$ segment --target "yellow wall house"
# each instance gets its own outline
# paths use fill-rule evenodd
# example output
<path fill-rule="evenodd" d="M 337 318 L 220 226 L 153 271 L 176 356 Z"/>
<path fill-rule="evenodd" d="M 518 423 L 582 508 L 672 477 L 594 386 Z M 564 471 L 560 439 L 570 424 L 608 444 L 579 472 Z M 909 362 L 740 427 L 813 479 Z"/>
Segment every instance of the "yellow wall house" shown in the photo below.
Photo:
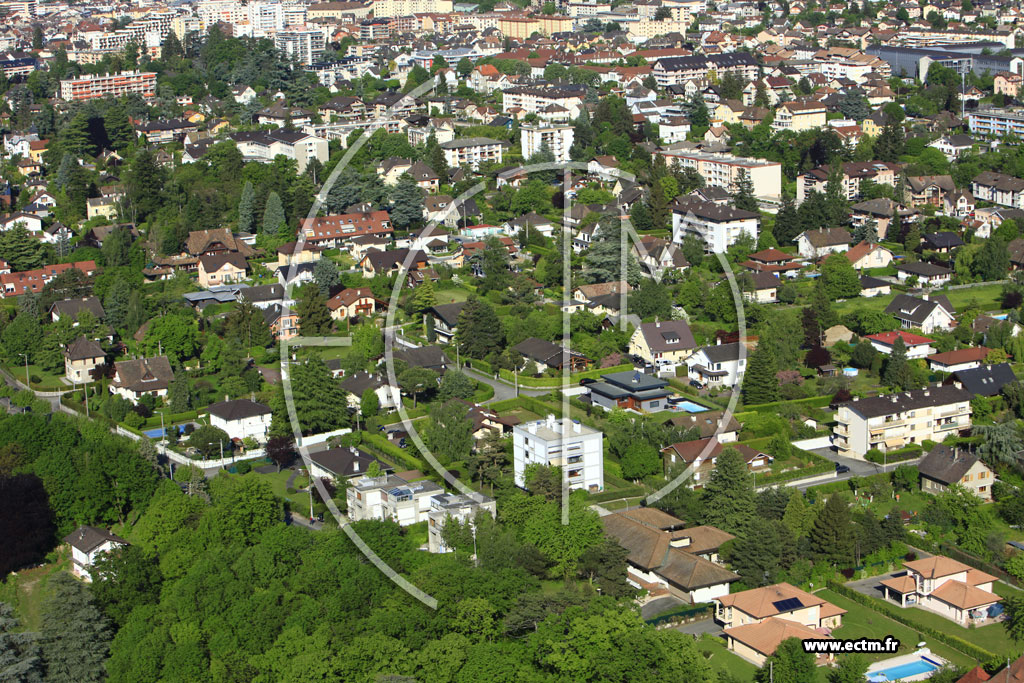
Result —
<path fill-rule="evenodd" d="M 962 486 L 983 500 L 989 502 L 992 498 L 991 488 L 996 476 L 976 455 L 958 447 L 951 447 L 944 444 L 938 444 L 925 456 L 919 464 L 922 492 L 939 494 L 954 484 Z"/>
<path fill-rule="evenodd" d="M 630 340 L 629 352 L 655 365 L 680 364 L 693 353 L 696 348 L 695 340 L 687 323 L 681 320 L 644 322 L 635 330 Z"/>
<path fill-rule="evenodd" d="M 207 288 L 214 286 L 239 282 L 245 279 L 248 265 L 245 259 L 239 252 L 225 252 L 223 253 L 203 255 L 199 258 L 198 279 L 200 286 Z"/>
<path fill-rule="evenodd" d="M 772 125 L 773 130 L 787 130 L 798 132 L 823 127 L 826 123 L 826 106 L 815 102 L 785 102 L 778 106 Z"/>
<path fill-rule="evenodd" d="M 91 219 L 97 217 L 102 217 L 112 219 L 116 218 L 117 214 L 117 205 L 115 199 L 108 197 L 97 197 L 87 199 L 87 219 Z"/>

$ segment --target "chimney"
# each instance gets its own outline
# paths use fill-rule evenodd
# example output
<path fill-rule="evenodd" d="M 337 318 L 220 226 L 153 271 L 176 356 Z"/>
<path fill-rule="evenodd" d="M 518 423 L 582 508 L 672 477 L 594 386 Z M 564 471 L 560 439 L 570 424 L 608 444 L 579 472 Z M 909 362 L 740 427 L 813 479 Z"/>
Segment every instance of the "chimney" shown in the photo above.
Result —
<path fill-rule="evenodd" d="M 927 293 L 923 293 L 921 297 L 924 301 L 928 301 L 929 299 L 929 293 L 925 292 Z"/>
<path fill-rule="evenodd" d="M 721 345 L 722 341 L 721 342 L 721 337 L 717 337 L 716 340 L 716 345 Z"/>
<path fill-rule="evenodd" d="M 224 399 L 224 400 L 226 403 L 229 399 L 229 395 L 225 394 Z"/>
<path fill-rule="evenodd" d="M 537 428 L 537 422 L 532 422 L 528 424 L 527 428 L 528 432 L 532 434 L 536 434 Z"/>
<path fill-rule="evenodd" d="M 655 324 L 656 322 L 656 328 L 660 328 L 660 322 L 656 316 Z"/>
<path fill-rule="evenodd" d="M 546 424 L 549 429 L 554 429 L 555 425 L 555 418 L 554 414 L 549 413 L 546 417 Z"/>
<path fill-rule="evenodd" d="M 354 459 L 356 460 L 353 460 L 353 471 L 355 472 L 359 472 L 360 468 L 360 464 L 358 459 Z"/>
<path fill-rule="evenodd" d="M 582 429 L 580 421 L 574 419 L 573 422 L 573 431 L 576 433 L 581 433 Z"/>

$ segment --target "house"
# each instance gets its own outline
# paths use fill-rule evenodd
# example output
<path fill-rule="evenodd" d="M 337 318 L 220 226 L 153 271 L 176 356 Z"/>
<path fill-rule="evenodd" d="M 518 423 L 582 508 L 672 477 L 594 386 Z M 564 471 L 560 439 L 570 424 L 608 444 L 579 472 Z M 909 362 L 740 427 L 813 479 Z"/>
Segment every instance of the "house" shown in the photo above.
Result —
<path fill-rule="evenodd" d="M 687 429 L 697 429 L 699 438 L 706 438 L 714 436 L 721 443 L 736 442 L 741 426 L 732 413 L 728 413 L 728 420 L 725 419 L 726 415 L 725 411 L 718 410 L 695 413 L 687 413 L 673 416 L 667 419 L 666 423 L 678 428 Z"/>
<path fill-rule="evenodd" d="M 722 344 L 720 340 L 717 344 L 703 347 L 687 358 L 688 374 L 689 379 L 696 382 L 702 386 L 731 387 L 736 386 L 741 380 L 746 364 L 748 354 L 743 344 L 739 342 L 728 343 Z"/>
<path fill-rule="evenodd" d="M 925 176 L 907 176 L 906 190 L 910 203 L 915 206 L 930 205 L 938 207 L 942 206 L 947 198 L 957 190 L 951 175 L 927 175 Z"/>
<path fill-rule="evenodd" d="M 826 106 L 820 103 L 811 101 L 801 102 L 792 101 L 780 103 L 777 107 L 771 126 L 774 131 L 788 130 L 794 132 L 798 132 L 823 127 L 826 123 Z"/>
<path fill-rule="evenodd" d="M 473 491 L 473 494 L 441 494 L 433 496 L 430 501 L 430 508 L 427 514 L 428 520 L 428 551 L 432 553 L 445 553 L 451 550 L 447 545 L 444 539 L 443 529 L 448 520 L 454 520 L 462 524 L 472 523 L 481 512 L 486 512 L 493 518 L 496 514 L 496 502 L 493 498 Z"/>
<path fill-rule="evenodd" d="M 929 250 L 942 254 L 949 254 L 955 249 L 965 244 L 957 233 L 953 232 L 922 233 L 922 249 Z"/>
<path fill-rule="evenodd" d="M 925 295 L 918 297 L 905 294 L 897 294 L 885 309 L 885 313 L 892 315 L 900 321 L 902 328 L 917 328 L 926 334 L 938 330 L 948 330 L 956 326 L 955 311 L 946 296 L 940 295 L 933 296 Z"/>
<path fill-rule="evenodd" d="M 975 141 L 968 135 L 964 134 L 953 134 L 944 136 L 928 144 L 928 146 L 937 149 L 944 154 L 949 161 L 953 161 L 971 152 Z"/>
<path fill-rule="evenodd" d="M 986 502 L 992 501 L 992 485 L 995 480 L 995 473 L 975 454 L 957 445 L 936 444 L 922 459 L 918 465 L 921 481 L 922 492 L 938 495 L 954 484 L 960 485 Z"/>
<path fill-rule="evenodd" d="M 562 467 L 564 480 L 571 489 L 582 489 L 594 492 L 603 490 L 603 433 L 582 423 L 568 418 L 557 419 L 549 414 L 546 418 L 527 422 L 513 427 L 513 450 L 514 480 L 516 485 L 522 487 L 526 485 L 525 475 L 527 467 L 534 464 Z"/>
<path fill-rule="evenodd" d="M 901 330 L 867 335 L 863 338 L 870 342 L 873 347 L 881 353 L 887 355 L 891 354 L 897 339 L 903 340 L 906 351 L 906 355 L 908 359 L 924 358 L 936 352 L 933 346 L 934 340 L 905 331 Z"/>
<path fill-rule="evenodd" d="M 758 236 L 760 221 L 760 214 L 756 212 L 746 211 L 693 198 L 681 197 L 672 204 L 672 218 L 673 242 L 681 246 L 685 237 L 689 235 L 695 236 L 703 242 L 707 253 L 723 253 L 744 234 L 756 241 Z"/>
<path fill-rule="evenodd" d="M 263 309 L 264 320 L 276 340 L 291 339 L 299 335 L 299 317 L 293 308 L 285 309 L 283 305 L 279 303 L 273 303 Z"/>
<path fill-rule="evenodd" d="M 788 583 L 781 583 L 714 598 L 714 620 L 723 626 L 728 648 L 743 657 L 760 665 L 775 652 L 775 648 L 784 640 L 793 637 L 803 640 L 822 639 L 826 633 L 841 626 L 845 610 Z"/>
<path fill-rule="evenodd" d="M 889 295 L 891 292 L 891 284 L 887 281 L 872 277 L 866 276 L 860 276 L 861 291 L 860 296 L 866 298 Z"/>
<path fill-rule="evenodd" d="M 92 373 L 96 368 L 104 363 L 106 354 L 97 343 L 83 336 L 79 337 L 66 346 L 64 351 L 65 367 L 65 378 L 74 384 L 89 382 L 94 379 Z"/>
<path fill-rule="evenodd" d="M 977 396 L 995 396 L 999 394 L 1004 386 L 1018 380 L 1009 363 L 1001 363 L 997 364 L 986 364 L 973 368 L 957 370 L 944 382 L 963 388 Z"/>
<path fill-rule="evenodd" d="M 166 356 L 158 356 L 151 358 L 142 358 L 115 362 L 114 366 L 115 374 L 109 386 L 110 391 L 136 404 L 143 395 L 158 397 L 165 396 L 170 383 L 174 380 L 174 373 Z"/>
<path fill-rule="evenodd" d="M 863 241 L 852 247 L 846 252 L 846 256 L 856 270 L 862 270 L 866 268 L 882 268 L 886 267 L 893 261 L 894 255 L 892 251 L 880 244 Z"/>
<path fill-rule="evenodd" d="M 680 246 L 664 239 L 649 235 L 641 236 L 639 243 L 634 243 L 633 250 L 639 263 L 646 273 L 654 277 L 660 277 L 667 271 L 683 271 L 690 266 Z"/>
<path fill-rule="evenodd" d="M 693 537 L 680 537 L 681 532 L 665 530 L 625 512 L 611 514 L 601 518 L 605 534 L 614 539 L 627 551 L 627 580 L 631 585 L 654 593 L 660 590 L 693 604 L 706 602 L 728 594 L 730 584 L 740 579 L 738 575 L 691 551 L 684 544 Z M 673 520 L 681 526 L 682 520 Z"/>
<path fill-rule="evenodd" d="M 478 169 L 481 163 L 501 163 L 504 148 L 510 146 L 508 142 L 482 137 L 470 137 L 468 138 L 459 138 L 446 142 L 440 143 L 446 162 L 450 168 L 466 166 L 474 170 Z"/>
<path fill-rule="evenodd" d="M 841 456 L 863 458 L 868 451 L 874 449 L 884 452 L 927 440 L 941 442 L 950 434 L 957 434 L 971 426 L 971 400 L 974 396 L 969 391 L 950 385 L 939 385 L 919 390 L 852 400 L 838 407 L 832 441 Z"/>
<path fill-rule="evenodd" d="M 948 215 L 955 218 L 964 219 L 969 217 L 975 212 L 976 206 L 976 201 L 972 194 L 967 190 L 957 190 L 947 195 L 944 199 L 942 207 L 944 212 Z"/>
<path fill-rule="evenodd" d="M 793 277 L 801 268 L 800 259 L 776 248 L 769 248 L 750 254 L 747 260 L 740 265 L 757 272 L 784 273 Z"/>
<path fill-rule="evenodd" d="M 370 454 L 354 447 L 340 447 L 317 451 L 310 451 L 309 456 L 310 461 L 309 472 L 311 476 L 340 483 L 350 479 L 364 475 L 373 463 L 377 464 L 383 474 L 391 469 Z"/>
<path fill-rule="evenodd" d="M 277 249 L 277 267 L 282 267 L 294 265 L 299 265 L 318 262 L 322 257 L 324 248 L 319 245 L 310 243 L 303 241 L 300 248 L 299 242 L 292 241 L 281 245 Z"/>
<path fill-rule="evenodd" d="M 892 239 L 899 240 L 902 233 L 902 226 L 917 219 L 921 213 L 917 210 L 903 205 L 885 197 L 879 197 L 854 204 L 851 208 L 851 222 L 854 227 L 861 227 L 873 221 L 878 240 L 884 239 L 888 236 Z M 893 226 L 894 218 L 899 218 Z"/>
<path fill-rule="evenodd" d="M 330 298 L 326 304 L 331 313 L 331 317 L 337 320 L 343 320 L 360 316 L 371 315 L 376 312 L 387 309 L 387 303 L 373 296 L 371 288 L 367 287 L 347 288 Z"/>
<path fill-rule="evenodd" d="M 583 285 L 576 286 L 573 290 L 573 299 L 584 303 L 592 301 L 599 296 L 627 294 L 632 291 L 632 287 L 626 282 L 621 280 L 616 281 Z"/>
<path fill-rule="evenodd" d="M 757 272 L 750 274 L 746 274 L 741 280 L 741 286 L 743 290 L 743 298 L 748 301 L 753 301 L 757 303 L 774 303 L 778 301 L 778 289 L 780 285 L 779 277 L 773 273 L 765 272 Z"/>
<path fill-rule="evenodd" d="M 243 440 L 247 438 L 251 438 L 261 443 L 266 441 L 270 427 L 272 411 L 269 406 L 247 399 L 235 399 L 211 404 L 208 409 L 210 425 L 221 429 L 226 432 L 231 439 Z"/>
<path fill-rule="evenodd" d="M 1024 180 L 1008 175 L 992 171 L 982 171 L 971 182 L 971 192 L 976 199 L 993 203 L 1002 206 L 1020 209 L 1024 207 Z"/>
<path fill-rule="evenodd" d="M 720 442 L 714 435 L 704 438 L 672 444 L 661 450 L 666 476 L 673 478 L 686 469 L 692 469 L 689 484 L 694 489 L 702 488 L 717 465 L 717 459 L 726 448 L 730 448 L 738 452 L 745 460 L 748 471 L 755 473 L 768 469 L 774 460 L 772 456 L 742 444 Z"/>
<path fill-rule="evenodd" d="M 440 376 L 445 373 L 448 366 L 451 362 L 439 346 L 423 346 L 410 348 L 394 349 L 392 358 L 396 361 L 404 361 L 408 366 L 425 368 L 436 371 Z"/>
<path fill-rule="evenodd" d="M 799 254 L 805 258 L 811 259 L 816 261 L 832 253 L 843 253 L 849 249 L 850 233 L 843 228 L 823 228 L 815 230 L 805 231 L 799 234 L 796 239 Z"/>
<path fill-rule="evenodd" d="M 244 256 L 237 252 L 229 252 L 217 254 L 206 254 L 199 257 L 198 280 L 199 285 L 205 288 L 230 283 L 239 282 L 245 279 L 248 269 L 248 264 Z"/>
<path fill-rule="evenodd" d="M 64 315 L 75 322 L 83 311 L 87 311 L 91 314 L 98 320 L 102 320 L 105 316 L 105 312 L 99 298 L 94 296 L 87 296 L 74 299 L 68 299 L 54 302 L 49 311 L 52 321 L 57 323 Z M 73 325 L 77 325 L 76 321 Z"/>
<path fill-rule="evenodd" d="M 672 370 L 687 359 L 697 347 L 688 324 L 682 320 L 644 322 L 634 331 L 629 343 L 629 353 L 638 356 L 659 369 Z"/>
<path fill-rule="evenodd" d="M 445 493 L 442 487 L 428 480 L 409 482 L 400 477 L 388 474 L 383 476 L 375 477 L 364 476 L 351 480 L 346 492 L 347 502 L 347 515 L 351 521 L 360 521 L 370 519 L 393 521 L 402 526 L 406 526 L 427 520 L 431 507 L 431 500 L 434 496 Z"/>
<path fill-rule="evenodd" d="M 359 371 L 346 377 L 341 381 L 340 385 L 348 394 L 347 398 L 349 407 L 355 409 L 360 408 L 361 398 L 367 389 L 372 389 L 377 396 L 380 409 L 386 411 L 397 409 L 400 398 L 400 387 L 390 385 L 386 373 L 369 373 L 365 371 Z"/>
<path fill-rule="evenodd" d="M 927 357 L 929 368 L 934 371 L 948 373 L 977 368 L 984 362 L 990 350 L 983 346 L 979 346 L 932 354 Z"/>
<path fill-rule="evenodd" d="M 91 219 L 99 217 L 110 219 L 116 219 L 118 210 L 118 204 L 117 200 L 111 197 L 96 197 L 87 199 L 87 219 Z"/>
<path fill-rule="evenodd" d="M 901 264 L 896 267 L 898 280 L 905 283 L 911 278 L 917 278 L 918 285 L 932 287 L 940 287 L 950 282 L 952 278 L 952 269 L 932 263 L 931 262 L 918 262 Z"/>
<path fill-rule="evenodd" d="M 280 284 L 269 284 L 249 287 L 245 287 L 238 292 L 237 297 L 237 301 L 245 301 L 262 310 L 275 303 L 279 304 L 284 302 L 285 294 L 285 288 Z"/>
<path fill-rule="evenodd" d="M 435 322 L 435 332 L 438 338 L 441 343 L 450 343 L 456 333 L 459 315 L 466 302 L 462 301 L 446 304 L 436 305 L 429 308 L 426 313 L 434 318 Z"/>
<path fill-rule="evenodd" d="M 427 255 L 420 251 L 412 251 L 406 247 L 390 251 L 369 251 L 358 264 L 366 278 L 372 278 L 379 275 L 392 276 L 402 272 L 406 272 L 427 267 L 428 261 Z"/>
<path fill-rule="evenodd" d="M 992 592 L 992 584 L 997 578 L 945 556 L 933 556 L 904 563 L 905 572 L 890 577 L 881 581 L 885 596 L 903 607 L 917 606 L 936 613 L 965 627 L 988 618 L 992 607 L 1001 602 L 1002 598 Z"/>
<path fill-rule="evenodd" d="M 91 582 L 92 578 L 89 570 L 100 555 L 122 546 L 129 545 L 127 541 L 105 530 L 90 526 L 82 525 L 63 539 L 71 547 L 72 553 L 71 571 L 73 575 L 82 579 L 87 582 Z"/>
<path fill-rule="evenodd" d="M 584 371 L 593 360 L 577 352 L 559 346 L 549 341 L 534 337 L 530 337 L 512 347 L 512 351 L 520 354 L 523 358 L 536 364 L 538 373 L 550 369 L 563 370 L 567 361 L 571 372 Z"/>
<path fill-rule="evenodd" d="M 673 395 L 666 380 L 633 370 L 619 372 L 602 375 L 600 380 L 586 385 L 591 402 L 607 410 L 611 410 L 617 407 L 638 412 L 657 412 L 666 408 L 667 398 Z"/>

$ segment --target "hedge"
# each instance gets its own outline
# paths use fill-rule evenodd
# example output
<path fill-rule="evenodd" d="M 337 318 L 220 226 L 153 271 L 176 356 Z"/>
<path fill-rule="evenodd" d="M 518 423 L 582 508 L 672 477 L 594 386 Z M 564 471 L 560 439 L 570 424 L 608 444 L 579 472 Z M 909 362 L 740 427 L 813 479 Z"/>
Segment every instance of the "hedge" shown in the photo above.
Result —
<path fill-rule="evenodd" d="M 570 374 L 570 384 L 574 385 L 584 378 L 596 379 L 606 374 L 634 369 L 632 364 L 623 364 L 617 366 L 596 369 Z M 541 388 L 561 388 L 564 377 L 560 372 L 557 376 L 536 378 L 519 375 L 518 380 L 520 386 L 527 386 Z M 502 368 L 499 372 L 501 378 L 509 382 L 515 382 L 515 374 Z"/>
<path fill-rule="evenodd" d="M 980 570 L 996 576 L 1004 581 L 1013 585 L 1019 588 L 1024 588 L 1020 580 L 998 567 L 960 549 L 947 543 L 943 542 L 939 547 L 947 556 Z"/>
<path fill-rule="evenodd" d="M 998 656 L 993 653 L 989 652 L 959 637 L 916 622 L 902 610 L 898 610 L 887 604 L 859 593 L 830 578 L 827 583 L 828 588 L 845 597 L 885 616 L 931 637 L 961 652 L 978 661 L 983 662 L 991 660 Z"/>
<path fill-rule="evenodd" d="M 648 625 L 657 627 L 659 625 L 665 623 L 686 620 L 712 610 L 713 606 L 709 604 L 704 604 L 696 606 L 690 605 L 685 605 L 654 617 L 645 621 Z"/>
<path fill-rule="evenodd" d="M 366 447 L 370 450 L 390 461 L 396 466 L 400 463 L 407 467 L 425 472 L 428 468 L 424 462 L 391 443 L 384 436 L 363 432 L 360 447 Z"/>
<path fill-rule="evenodd" d="M 865 456 L 865 460 L 878 464 L 888 464 L 915 459 L 921 456 L 923 452 L 923 447 L 917 444 L 913 444 L 896 450 L 884 453 L 870 451 Z"/>

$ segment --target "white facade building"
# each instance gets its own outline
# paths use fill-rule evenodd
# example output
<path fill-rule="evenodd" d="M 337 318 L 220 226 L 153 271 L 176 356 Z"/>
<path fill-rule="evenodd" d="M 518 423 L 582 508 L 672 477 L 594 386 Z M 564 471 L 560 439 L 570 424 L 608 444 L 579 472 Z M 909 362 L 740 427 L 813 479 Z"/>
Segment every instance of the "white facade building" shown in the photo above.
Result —
<path fill-rule="evenodd" d="M 569 151 L 572 145 L 574 137 L 574 127 L 567 125 L 537 125 L 533 126 L 525 125 L 521 127 L 521 143 L 523 159 L 528 160 L 545 145 L 553 153 L 555 162 L 566 162 L 570 160 Z"/>
<path fill-rule="evenodd" d="M 269 406 L 247 399 L 225 401 L 211 404 L 209 408 L 210 425 L 224 430 L 231 439 L 239 439 L 252 438 L 261 443 L 266 441 L 271 421 L 271 410 Z"/>
<path fill-rule="evenodd" d="M 310 65 L 321 60 L 325 51 L 326 40 L 324 32 L 319 28 L 299 27 L 278 31 L 274 38 L 276 48 L 289 58 L 295 60 L 304 65 Z"/>
<path fill-rule="evenodd" d="M 570 488 L 597 491 L 603 490 L 603 434 L 599 431 L 568 418 L 556 419 L 554 415 L 548 415 L 546 419 L 528 422 L 513 428 L 514 460 L 514 479 L 517 486 L 525 487 L 525 472 L 527 467 L 534 464 L 562 467 Z"/>
<path fill-rule="evenodd" d="M 443 537 L 443 530 L 449 518 L 464 523 L 472 521 L 480 511 L 487 511 L 493 518 L 496 514 L 496 503 L 494 499 L 481 494 L 471 496 L 463 494 L 445 494 L 432 496 L 431 501 L 431 506 L 428 512 L 428 551 L 434 553 L 443 553 L 452 551 L 445 543 Z"/>

